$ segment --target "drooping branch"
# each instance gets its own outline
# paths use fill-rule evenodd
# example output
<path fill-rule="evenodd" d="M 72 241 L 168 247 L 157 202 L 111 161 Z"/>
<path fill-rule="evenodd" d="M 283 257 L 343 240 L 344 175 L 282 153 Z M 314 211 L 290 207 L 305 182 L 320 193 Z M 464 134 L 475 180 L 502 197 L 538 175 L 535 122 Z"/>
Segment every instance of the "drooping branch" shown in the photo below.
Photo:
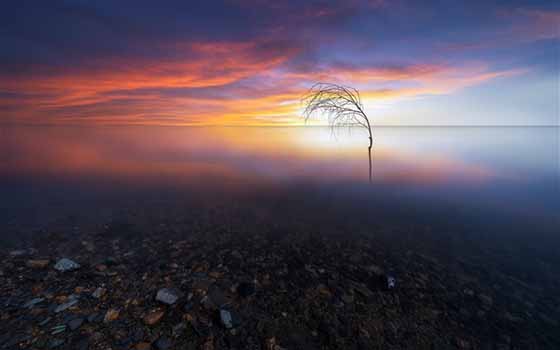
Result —
<path fill-rule="evenodd" d="M 328 83 L 317 83 L 311 87 L 307 94 L 303 96 L 302 101 L 305 107 L 303 114 L 306 121 L 318 115 L 323 115 L 327 117 L 329 125 L 333 128 L 342 126 L 347 127 L 359 126 L 368 130 L 370 140 L 370 144 L 372 139 L 371 126 L 369 119 L 365 113 L 358 90 L 354 88 L 336 84 Z"/>
<path fill-rule="evenodd" d="M 369 165 L 369 180 L 372 184 L 372 158 L 371 153 L 373 142 L 371 123 L 364 110 L 358 89 L 330 83 L 317 83 L 311 87 L 307 94 L 303 96 L 302 101 L 305 107 L 303 114 L 306 121 L 317 115 L 320 116 L 326 116 L 333 132 L 338 127 L 363 127 L 368 131 L 369 137 L 368 155 Z"/>

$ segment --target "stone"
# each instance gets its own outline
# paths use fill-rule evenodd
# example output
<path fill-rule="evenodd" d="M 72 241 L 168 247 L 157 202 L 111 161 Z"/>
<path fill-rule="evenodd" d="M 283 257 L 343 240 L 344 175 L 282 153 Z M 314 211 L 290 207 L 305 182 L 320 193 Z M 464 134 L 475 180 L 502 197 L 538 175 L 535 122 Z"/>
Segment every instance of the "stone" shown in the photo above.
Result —
<path fill-rule="evenodd" d="M 54 339 L 50 341 L 48 345 L 49 348 L 52 349 L 59 347 L 64 344 L 64 340 L 62 339 Z"/>
<path fill-rule="evenodd" d="M 54 311 L 55 313 L 59 313 L 63 311 L 72 307 L 78 303 L 78 299 L 72 298 L 67 302 L 62 304 L 56 307 Z"/>
<path fill-rule="evenodd" d="M 228 310 L 222 309 L 220 311 L 220 318 L 222 323 L 226 329 L 230 329 L 233 328 L 233 319 L 231 314 Z"/>
<path fill-rule="evenodd" d="M 74 318 L 76 319 L 72 319 L 68 324 L 68 326 L 72 331 L 77 329 L 80 328 L 84 321 L 84 319 L 82 318 Z"/>
<path fill-rule="evenodd" d="M 47 267 L 50 262 L 48 259 L 31 259 L 33 260 L 29 260 L 26 262 L 26 266 L 33 269 L 43 269 Z"/>
<path fill-rule="evenodd" d="M 106 292 L 106 289 L 101 287 L 99 287 L 92 293 L 92 297 L 96 298 L 97 299 L 101 298 Z"/>
<path fill-rule="evenodd" d="M 387 279 L 387 288 L 390 289 L 394 289 L 396 286 L 396 278 L 395 278 L 392 276 L 388 276 Z"/>
<path fill-rule="evenodd" d="M 136 350 L 150 350 L 151 348 L 151 344 L 146 342 L 143 342 L 136 344 L 134 348 Z"/>
<path fill-rule="evenodd" d="M 171 348 L 173 344 L 171 340 L 169 338 L 165 337 L 160 337 L 154 344 L 157 350 L 166 350 Z"/>
<path fill-rule="evenodd" d="M 164 311 L 158 310 L 154 310 L 144 316 L 143 320 L 145 324 L 149 325 L 153 325 L 159 322 L 165 314 Z"/>
<path fill-rule="evenodd" d="M 111 322 L 119 318 L 120 310 L 115 308 L 112 308 L 107 311 L 104 317 L 104 322 Z"/>
<path fill-rule="evenodd" d="M 27 252 L 24 250 L 14 250 L 9 253 L 9 255 L 12 257 L 20 257 L 26 255 Z"/>
<path fill-rule="evenodd" d="M 63 272 L 75 270 L 80 268 L 79 264 L 71 260 L 66 258 L 62 258 L 55 264 L 54 268 L 59 271 Z"/>
<path fill-rule="evenodd" d="M 158 291 L 156 296 L 156 300 L 165 304 L 170 305 L 175 304 L 182 294 L 181 292 L 173 288 L 163 288 Z"/>
<path fill-rule="evenodd" d="M 46 299 L 42 298 L 35 298 L 27 302 L 23 305 L 23 308 L 31 308 L 37 304 L 38 304 L 44 301 Z"/>

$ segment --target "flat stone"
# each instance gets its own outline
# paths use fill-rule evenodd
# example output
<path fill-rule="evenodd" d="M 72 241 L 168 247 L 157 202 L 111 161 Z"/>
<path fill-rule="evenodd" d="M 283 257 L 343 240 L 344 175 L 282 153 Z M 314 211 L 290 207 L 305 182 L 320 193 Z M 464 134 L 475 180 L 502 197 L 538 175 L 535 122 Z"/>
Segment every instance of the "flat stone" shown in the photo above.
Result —
<path fill-rule="evenodd" d="M 68 323 L 68 326 L 72 331 L 77 329 L 80 328 L 84 321 L 84 319 L 82 318 L 76 318 L 72 320 Z"/>
<path fill-rule="evenodd" d="M 71 300 L 56 307 L 54 311 L 56 313 L 58 313 L 70 308 L 78 303 L 78 300 L 73 298 Z"/>
<path fill-rule="evenodd" d="M 62 339 L 54 339 L 49 342 L 48 347 L 51 349 L 56 348 L 64 344 L 64 340 Z"/>
<path fill-rule="evenodd" d="M 80 266 L 79 264 L 71 260 L 66 258 L 62 258 L 55 264 L 54 268 L 59 271 L 63 272 L 75 270 L 81 267 Z"/>
<path fill-rule="evenodd" d="M 26 263 L 27 267 L 34 269 L 43 269 L 47 267 L 50 262 L 48 259 L 31 259 L 33 260 L 28 260 Z"/>
<path fill-rule="evenodd" d="M 147 314 L 143 319 L 144 323 L 148 325 L 153 325 L 159 322 L 165 314 L 164 311 L 158 310 L 154 310 Z"/>
<path fill-rule="evenodd" d="M 27 251 L 25 250 L 14 250 L 9 253 L 9 255 L 12 257 L 18 257 L 26 255 Z"/>
<path fill-rule="evenodd" d="M 233 321 L 232 316 L 230 312 L 224 309 L 221 309 L 220 312 L 220 316 L 222 324 L 224 325 L 226 329 L 231 329 L 233 326 Z"/>
<path fill-rule="evenodd" d="M 27 302 L 23 305 L 23 308 L 31 308 L 37 304 L 38 304 L 44 301 L 46 299 L 42 298 L 35 298 Z"/>
<path fill-rule="evenodd" d="M 109 309 L 106 313 L 104 317 L 104 322 L 111 322 L 119 318 L 120 310 L 115 308 L 112 309 Z"/>
<path fill-rule="evenodd" d="M 152 348 L 150 343 L 145 342 L 141 342 L 141 343 L 136 344 L 134 348 L 136 350 L 150 350 Z"/>
<path fill-rule="evenodd" d="M 92 293 L 92 297 L 96 298 L 97 299 L 101 298 L 106 292 L 106 289 L 104 288 L 99 287 Z"/>
<path fill-rule="evenodd" d="M 154 343 L 155 347 L 159 350 L 165 350 L 170 349 L 173 344 L 171 340 L 169 338 L 165 337 L 161 337 Z"/>
<path fill-rule="evenodd" d="M 176 303 L 178 299 L 182 296 L 181 292 L 173 288 L 163 288 L 158 291 L 156 296 L 156 300 L 165 304 L 170 305 Z"/>

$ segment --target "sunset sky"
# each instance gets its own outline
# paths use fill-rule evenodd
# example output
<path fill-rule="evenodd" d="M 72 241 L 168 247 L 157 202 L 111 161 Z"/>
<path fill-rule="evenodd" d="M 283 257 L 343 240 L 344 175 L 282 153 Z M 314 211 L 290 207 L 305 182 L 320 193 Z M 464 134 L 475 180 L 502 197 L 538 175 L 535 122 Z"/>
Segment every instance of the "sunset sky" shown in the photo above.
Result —
<path fill-rule="evenodd" d="M 556 1 L 518 1 L 414 2 L 379 0 L 311 1 L 233 0 L 217 1 L 20 1 L 3 1 L 0 16 L 0 124 L 11 124 L 280 125 L 302 124 L 300 98 L 313 82 L 333 82 L 353 86 L 361 91 L 367 111 L 376 125 L 558 125 L 560 20 L 560 4 Z"/>

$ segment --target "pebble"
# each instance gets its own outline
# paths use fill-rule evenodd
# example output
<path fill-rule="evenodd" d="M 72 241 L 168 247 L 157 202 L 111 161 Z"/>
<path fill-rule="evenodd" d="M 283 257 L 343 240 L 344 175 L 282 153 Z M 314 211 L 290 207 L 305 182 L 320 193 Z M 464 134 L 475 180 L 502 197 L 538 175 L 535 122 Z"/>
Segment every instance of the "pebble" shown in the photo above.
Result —
<path fill-rule="evenodd" d="M 106 289 L 101 287 L 99 287 L 92 293 L 92 297 L 96 298 L 97 299 L 101 298 L 106 292 Z"/>
<path fill-rule="evenodd" d="M 27 302 L 23 305 L 23 308 L 31 308 L 35 306 L 35 305 L 40 303 L 44 301 L 46 299 L 42 298 L 35 298 Z"/>
<path fill-rule="evenodd" d="M 165 337 L 161 337 L 154 343 L 155 347 L 159 350 L 165 350 L 170 349 L 173 344 L 171 340 L 169 338 Z"/>
<path fill-rule="evenodd" d="M 80 268 L 79 264 L 71 260 L 66 258 L 61 258 L 54 266 L 54 268 L 59 271 L 63 272 L 75 270 Z"/>
<path fill-rule="evenodd" d="M 77 329 L 80 328 L 84 321 L 84 319 L 82 318 L 74 318 L 76 319 L 72 319 L 68 324 L 68 326 L 72 331 Z"/>
<path fill-rule="evenodd" d="M 221 309 L 220 312 L 220 316 L 222 323 L 225 327 L 226 329 L 230 329 L 233 327 L 233 323 L 232 316 L 230 312 L 224 309 Z"/>
<path fill-rule="evenodd" d="M 148 325 L 153 325 L 157 323 L 161 320 L 164 315 L 164 311 L 156 310 L 154 310 L 147 314 L 143 319 L 144 323 Z"/>
<path fill-rule="evenodd" d="M 169 338 L 164 337 L 160 337 L 154 344 L 157 350 L 166 350 L 170 348 L 173 344 Z"/>
<path fill-rule="evenodd" d="M 71 300 L 56 307 L 54 311 L 56 313 L 58 313 L 70 308 L 78 303 L 78 300 L 76 299 L 71 299 Z"/>
<path fill-rule="evenodd" d="M 120 310 L 115 308 L 112 308 L 107 311 L 104 317 L 104 322 L 111 322 L 119 318 Z"/>
<path fill-rule="evenodd" d="M 165 304 L 170 305 L 171 305 L 177 302 L 177 300 L 181 297 L 181 293 L 177 290 L 173 288 L 163 288 L 158 291 L 156 296 L 156 300 Z"/>
<path fill-rule="evenodd" d="M 37 259 L 35 260 L 28 260 L 26 263 L 26 264 L 29 268 L 36 269 L 43 269 L 47 267 L 50 262 L 49 260 L 45 259 Z"/>

